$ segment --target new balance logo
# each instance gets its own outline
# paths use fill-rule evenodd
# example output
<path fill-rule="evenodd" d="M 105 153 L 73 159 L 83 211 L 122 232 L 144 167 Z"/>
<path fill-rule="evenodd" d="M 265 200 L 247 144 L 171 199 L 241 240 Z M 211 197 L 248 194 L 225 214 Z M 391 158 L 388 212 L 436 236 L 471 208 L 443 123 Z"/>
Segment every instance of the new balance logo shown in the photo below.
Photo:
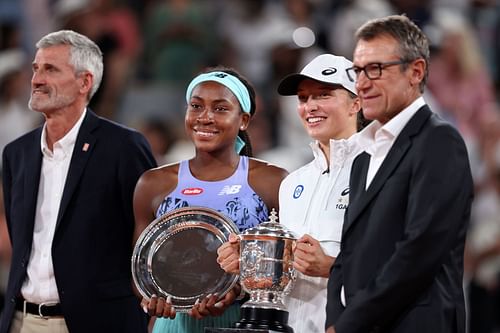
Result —
<path fill-rule="evenodd" d="M 219 195 L 226 195 L 239 193 L 240 189 L 241 189 L 242 185 L 225 185 L 222 189 L 218 194 Z"/>

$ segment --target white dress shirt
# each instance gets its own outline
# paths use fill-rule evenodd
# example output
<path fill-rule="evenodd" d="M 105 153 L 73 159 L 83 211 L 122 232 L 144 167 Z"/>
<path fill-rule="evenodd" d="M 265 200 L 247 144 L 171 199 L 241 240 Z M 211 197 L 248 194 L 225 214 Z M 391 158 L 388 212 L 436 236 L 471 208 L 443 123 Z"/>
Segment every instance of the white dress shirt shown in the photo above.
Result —
<path fill-rule="evenodd" d="M 364 149 L 370 156 L 370 161 L 367 175 L 366 188 L 367 190 L 368 188 L 393 144 L 400 133 L 419 108 L 426 104 L 423 97 L 419 97 L 407 107 L 386 123 L 382 125 L 377 119 L 360 132 L 360 143 Z"/>
<path fill-rule="evenodd" d="M 53 145 L 53 151 L 50 150 L 46 142 L 46 123 L 43 128 L 41 138 L 41 149 L 43 157 L 40 178 L 34 225 L 32 248 L 27 269 L 27 277 L 20 291 L 25 299 L 31 303 L 59 302 L 59 297 L 55 279 L 52 258 L 52 243 L 61 200 L 78 132 L 86 113 L 86 109 L 79 120 L 67 134 Z"/>

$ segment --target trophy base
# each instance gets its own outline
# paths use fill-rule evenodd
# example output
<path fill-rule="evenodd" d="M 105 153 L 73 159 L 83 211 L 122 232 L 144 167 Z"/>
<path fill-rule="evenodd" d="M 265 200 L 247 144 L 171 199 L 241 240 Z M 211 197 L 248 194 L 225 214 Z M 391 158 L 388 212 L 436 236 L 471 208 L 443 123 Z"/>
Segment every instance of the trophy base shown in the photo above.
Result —
<path fill-rule="evenodd" d="M 268 330 L 281 332 L 294 333 L 293 329 L 287 325 L 288 317 L 288 312 L 282 310 L 266 308 L 248 307 L 241 307 L 241 320 L 234 325 L 235 328 L 244 329 L 251 329 Z"/>

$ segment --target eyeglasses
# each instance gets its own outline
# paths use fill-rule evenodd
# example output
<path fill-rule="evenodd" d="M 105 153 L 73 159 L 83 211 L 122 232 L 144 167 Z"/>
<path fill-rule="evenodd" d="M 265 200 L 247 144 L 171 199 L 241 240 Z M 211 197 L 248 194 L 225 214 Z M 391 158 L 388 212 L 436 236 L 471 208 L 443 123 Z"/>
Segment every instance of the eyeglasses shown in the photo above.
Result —
<path fill-rule="evenodd" d="M 410 62 L 407 60 L 397 60 L 399 61 L 394 61 L 378 63 L 370 63 L 363 67 L 358 67 L 356 66 L 346 69 L 347 74 L 349 79 L 353 82 L 357 79 L 363 71 L 368 79 L 373 80 L 380 78 L 382 74 L 382 70 L 389 66 L 406 64 Z"/>

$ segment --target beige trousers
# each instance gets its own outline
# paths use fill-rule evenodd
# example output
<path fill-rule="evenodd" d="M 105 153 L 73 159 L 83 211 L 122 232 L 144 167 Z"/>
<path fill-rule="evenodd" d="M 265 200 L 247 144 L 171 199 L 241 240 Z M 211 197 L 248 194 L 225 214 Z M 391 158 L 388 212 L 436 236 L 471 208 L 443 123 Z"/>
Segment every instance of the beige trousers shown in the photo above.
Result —
<path fill-rule="evenodd" d="M 10 333 L 69 333 L 67 326 L 63 317 L 56 317 L 42 318 L 36 315 L 30 314 L 24 314 L 20 311 L 16 311 L 11 325 Z"/>

